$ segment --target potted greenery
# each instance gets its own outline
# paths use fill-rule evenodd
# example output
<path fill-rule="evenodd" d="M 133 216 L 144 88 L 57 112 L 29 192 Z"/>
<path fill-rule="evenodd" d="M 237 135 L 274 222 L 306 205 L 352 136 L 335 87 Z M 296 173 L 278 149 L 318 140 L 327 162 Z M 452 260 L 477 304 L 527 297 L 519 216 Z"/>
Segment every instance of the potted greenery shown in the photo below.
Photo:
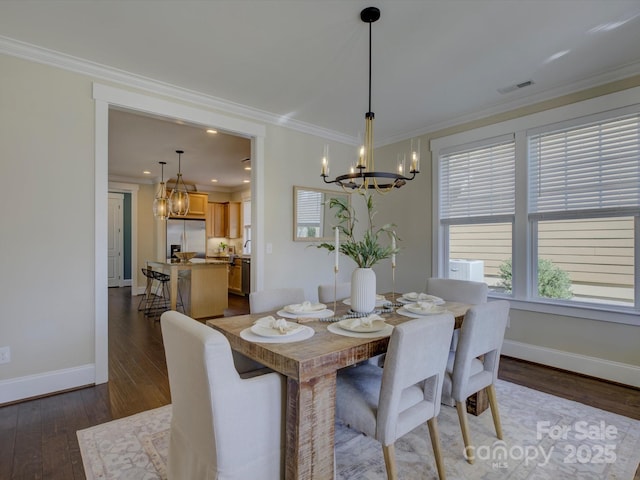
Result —
<path fill-rule="evenodd" d="M 373 222 L 375 214 L 373 196 L 365 191 L 357 191 L 364 198 L 367 211 L 367 227 L 361 239 L 356 239 L 355 228 L 357 221 L 354 207 L 344 198 L 330 198 L 328 207 L 335 210 L 335 217 L 338 222 L 337 227 L 341 235 L 338 249 L 340 253 L 350 258 L 357 264 L 358 268 L 353 271 L 351 285 L 351 306 L 354 311 L 369 313 L 375 308 L 376 294 L 376 283 L 375 272 L 370 268 L 380 261 L 392 257 L 400 250 L 396 247 L 397 236 L 394 230 L 395 224 L 386 224 L 381 227 L 376 227 Z M 323 242 L 316 246 L 330 251 L 335 251 L 335 243 Z M 390 241 L 390 245 L 381 245 L 380 236 L 386 236 Z"/>

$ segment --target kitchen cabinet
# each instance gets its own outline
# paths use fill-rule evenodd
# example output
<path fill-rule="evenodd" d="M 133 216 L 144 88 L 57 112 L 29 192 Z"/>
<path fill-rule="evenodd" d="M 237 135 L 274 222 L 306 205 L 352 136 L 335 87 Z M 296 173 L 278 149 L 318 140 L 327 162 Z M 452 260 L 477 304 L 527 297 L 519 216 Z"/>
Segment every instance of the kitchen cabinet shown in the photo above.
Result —
<path fill-rule="evenodd" d="M 238 258 L 234 262 L 229 268 L 228 287 L 229 292 L 240 294 L 242 294 L 242 260 Z"/>
<path fill-rule="evenodd" d="M 227 237 L 227 204 L 215 202 L 212 202 L 207 204 L 206 227 L 207 237 Z"/>
<path fill-rule="evenodd" d="M 208 237 L 216 237 L 233 239 L 242 238 L 242 227 L 241 202 L 229 202 L 225 203 L 215 202 L 210 202 L 207 206 L 207 211 L 206 216 L 207 224 L 206 228 Z"/>
<path fill-rule="evenodd" d="M 242 238 L 242 231 L 241 202 L 229 202 L 228 207 L 228 238 L 233 239 Z"/>
<path fill-rule="evenodd" d="M 188 219 L 205 219 L 207 214 L 208 194 L 198 193 L 189 193 L 189 210 L 186 216 L 172 216 L 169 218 Z"/>

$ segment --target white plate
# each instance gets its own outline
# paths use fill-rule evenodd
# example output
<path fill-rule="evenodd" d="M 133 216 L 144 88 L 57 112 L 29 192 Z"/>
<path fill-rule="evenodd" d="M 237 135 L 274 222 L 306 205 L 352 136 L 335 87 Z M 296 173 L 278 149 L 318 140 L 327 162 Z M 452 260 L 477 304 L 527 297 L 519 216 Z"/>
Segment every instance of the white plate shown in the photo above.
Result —
<path fill-rule="evenodd" d="M 428 301 L 432 302 L 436 305 L 440 305 L 445 303 L 445 302 L 442 298 L 430 295 L 427 294 L 425 298 L 421 299 L 423 301 Z M 402 303 L 416 303 L 417 299 L 418 298 L 408 298 L 403 295 L 404 296 L 398 297 L 398 301 Z"/>
<path fill-rule="evenodd" d="M 387 324 L 382 320 L 376 320 L 372 322 L 370 326 L 360 324 L 354 327 L 350 325 L 357 319 L 345 319 L 336 323 L 342 329 L 354 332 L 367 333 L 375 332 L 380 331 L 386 328 Z"/>
<path fill-rule="evenodd" d="M 318 312 L 327 309 L 326 305 L 322 303 L 312 303 L 306 308 L 301 310 L 302 304 L 293 304 L 284 306 L 283 308 L 286 312 L 296 314 L 302 314 L 314 312 Z"/>
<path fill-rule="evenodd" d="M 312 312 L 294 313 L 287 312 L 287 311 L 283 309 L 276 312 L 279 317 L 295 319 L 300 318 L 325 318 L 333 316 L 334 313 L 333 310 L 327 309 Z"/>
<path fill-rule="evenodd" d="M 280 333 L 279 329 L 275 329 L 255 324 L 250 327 L 252 332 L 259 336 L 266 337 L 278 337 L 289 336 L 294 335 L 303 331 L 303 326 L 291 322 L 287 322 L 287 326 L 292 328 L 284 333 Z"/>
<path fill-rule="evenodd" d="M 384 298 L 380 299 L 379 300 L 377 297 L 375 306 L 377 307 L 381 307 L 392 302 Z M 351 303 L 350 298 L 348 298 L 342 301 L 346 305 L 351 305 Z"/>
<path fill-rule="evenodd" d="M 446 310 L 445 308 L 437 306 L 433 306 L 431 309 L 427 310 L 422 309 L 418 307 L 415 303 L 411 304 L 405 304 L 403 308 L 412 313 L 419 315 L 430 315 L 439 314 L 445 312 Z"/>

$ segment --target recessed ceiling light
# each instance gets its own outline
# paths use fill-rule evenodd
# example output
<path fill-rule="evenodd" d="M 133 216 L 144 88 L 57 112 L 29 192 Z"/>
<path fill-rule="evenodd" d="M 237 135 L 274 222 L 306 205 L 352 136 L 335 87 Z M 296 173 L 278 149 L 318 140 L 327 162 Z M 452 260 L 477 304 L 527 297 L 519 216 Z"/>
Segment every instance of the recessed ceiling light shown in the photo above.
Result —
<path fill-rule="evenodd" d="M 146 170 L 142 172 L 144 173 L 143 174 L 147 175 L 151 174 L 151 172 Z"/>
<path fill-rule="evenodd" d="M 217 130 L 213 129 L 207 129 L 206 132 L 212 134 L 216 134 L 218 133 Z"/>
<path fill-rule="evenodd" d="M 250 183 L 250 180 L 243 180 L 243 183 Z"/>
<path fill-rule="evenodd" d="M 216 178 L 212 179 L 211 178 L 211 182 L 215 183 L 218 182 L 218 179 L 214 179 Z"/>
<path fill-rule="evenodd" d="M 245 165 L 244 170 L 249 171 L 251 170 L 251 166 L 246 166 Z"/>

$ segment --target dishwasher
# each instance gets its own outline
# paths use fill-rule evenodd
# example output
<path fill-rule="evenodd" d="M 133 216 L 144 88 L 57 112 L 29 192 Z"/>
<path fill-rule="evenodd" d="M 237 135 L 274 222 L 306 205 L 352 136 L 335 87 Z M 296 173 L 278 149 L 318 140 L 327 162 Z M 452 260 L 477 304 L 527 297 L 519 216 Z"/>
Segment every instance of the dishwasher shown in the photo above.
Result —
<path fill-rule="evenodd" d="M 242 258 L 242 293 L 247 296 L 251 290 L 251 258 Z"/>

